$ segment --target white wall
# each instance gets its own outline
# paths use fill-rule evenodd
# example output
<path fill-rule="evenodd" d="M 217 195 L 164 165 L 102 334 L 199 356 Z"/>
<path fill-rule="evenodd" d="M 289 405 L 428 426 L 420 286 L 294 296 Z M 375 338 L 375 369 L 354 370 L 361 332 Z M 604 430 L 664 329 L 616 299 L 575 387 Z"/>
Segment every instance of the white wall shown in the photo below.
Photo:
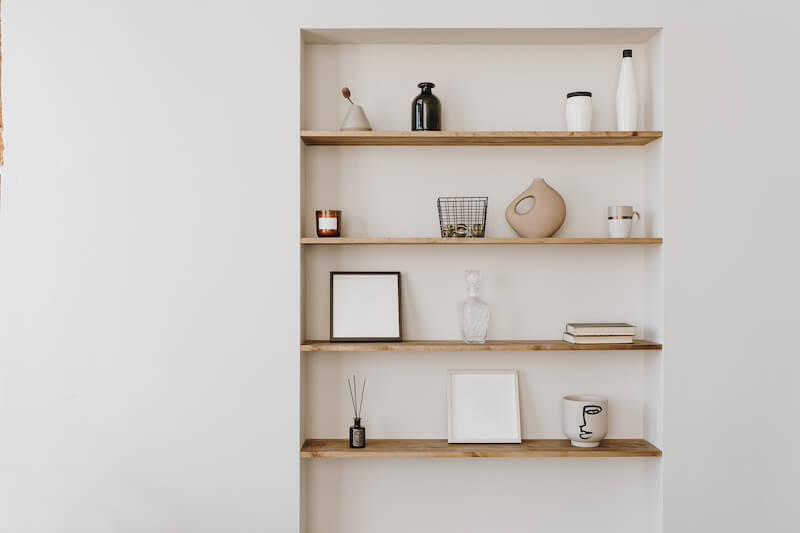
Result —
<path fill-rule="evenodd" d="M 266 5 L 188 1 L 30 2 L 3 2 L 4 92 L 7 148 L 0 231 L 0 532 L 107 532 L 140 531 L 243 532 L 292 531 L 298 528 L 299 477 L 298 456 L 298 240 L 297 123 L 299 119 L 297 91 L 274 85 L 269 57 L 278 46 L 287 71 L 298 63 L 295 28 L 262 29 L 271 9 Z M 287 134 L 277 135 L 278 124 L 288 125 Z"/>
<path fill-rule="evenodd" d="M 3 3 L 4 93 L 8 147 L 0 227 L 0 531 L 294 531 L 298 524 L 298 286 L 297 205 L 283 198 L 297 198 L 298 52 L 300 27 L 663 26 L 665 63 L 665 324 L 664 531 L 796 531 L 800 518 L 793 498 L 800 467 L 794 448 L 800 434 L 795 419 L 794 383 L 800 367 L 795 351 L 780 336 L 798 330 L 796 224 L 793 216 L 798 190 L 793 123 L 797 123 L 796 8 L 786 2 L 499 1 L 308 2 L 282 5 L 241 0 L 222 3 L 29 0 Z M 752 218 L 751 211 L 770 213 L 767 222 Z"/>
<path fill-rule="evenodd" d="M 800 530 L 800 510 L 795 501 L 800 461 L 794 452 L 800 439 L 800 426 L 795 422 L 797 377 L 800 373 L 798 350 L 783 336 L 800 328 L 798 274 L 800 262 L 796 200 L 800 196 L 795 125 L 800 117 L 798 102 L 782 103 L 783 90 L 800 87 L 798 70 L 785 68 L 797 47 L 798 15 L 785 3 L 778 12 L 767 3 L 726 10 L 702 11 L 683 22 L 676 12 L 671 18 L 677 23 L 665 36 L 666 61 L 665 174 L 666 233 L 665 250 L 666 309 L 665 326 L 670 343 L 665 362 L 665 531 L 756 531 L 790 532 Z M 748 206 L 764 206 L 770 212 L 768 223 L 755 225 L 747 213 Z M 689 80 L 702 81 L 692 89 Z"/>

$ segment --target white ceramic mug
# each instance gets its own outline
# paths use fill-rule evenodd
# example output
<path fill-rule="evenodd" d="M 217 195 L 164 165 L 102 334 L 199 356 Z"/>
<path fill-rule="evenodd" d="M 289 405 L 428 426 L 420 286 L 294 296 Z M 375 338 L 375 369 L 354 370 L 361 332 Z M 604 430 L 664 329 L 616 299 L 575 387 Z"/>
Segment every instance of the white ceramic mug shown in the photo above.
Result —
<path fill-rule="evenodd" d="M 640 214 L 634 210 L 632 206 L 610 206 L 608 209 L 608 223 L 609 235 L 613 238 L 628 238 L 631 234 L 634 215 L 637 221 L 640 220 Z"/>
<path fill-rule="evenodd" d="M 608 423 L 607 413 L 608 405 L 608 400 L 602 396 L 590 395 L 570 395 L 562 398 L 562 430 L 573 446 L 588 448 L 599 446 L 601 440 L 607 435 Z"/>

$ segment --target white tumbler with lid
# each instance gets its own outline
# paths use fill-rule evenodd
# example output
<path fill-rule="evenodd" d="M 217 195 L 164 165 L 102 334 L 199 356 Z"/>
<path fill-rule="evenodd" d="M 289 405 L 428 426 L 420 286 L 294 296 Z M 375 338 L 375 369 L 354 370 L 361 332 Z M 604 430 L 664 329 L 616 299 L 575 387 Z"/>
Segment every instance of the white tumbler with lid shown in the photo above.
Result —
<path fill-rule="evenodd" d="M 566 122 L 568 131 L 591 131 L 592 107 L 591 99 L 592 93 L 588 91 L 576 91 L 567 94 L 566 109 Z"/>

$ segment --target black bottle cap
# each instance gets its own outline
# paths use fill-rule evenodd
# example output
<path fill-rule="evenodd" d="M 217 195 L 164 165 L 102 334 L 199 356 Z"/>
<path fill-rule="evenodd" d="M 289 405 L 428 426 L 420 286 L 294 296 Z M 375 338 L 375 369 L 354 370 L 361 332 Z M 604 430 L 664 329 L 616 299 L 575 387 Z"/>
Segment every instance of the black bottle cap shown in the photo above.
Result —
<path fill-rule="evenodd" d="M 435 86 L 435 84 L 431 82 L 422 82 L 417 85 L 418 88 L 426 88 L 424 87 L 434 88 Z"/>
<path fill-rule="evenodd" d="M 626 57 L 632 57 L 632 50 L 630 49 L 626 49 L 624 50 L 623 51 L 623 58 Z"/>
<path fill-rule="evenodd" d="M 577 91 L 573 92 L 567 93 L 567 98 L 570 98 L 576 96 L 586 96 L 591 97 L 592 93 L 588 91 Z"/>

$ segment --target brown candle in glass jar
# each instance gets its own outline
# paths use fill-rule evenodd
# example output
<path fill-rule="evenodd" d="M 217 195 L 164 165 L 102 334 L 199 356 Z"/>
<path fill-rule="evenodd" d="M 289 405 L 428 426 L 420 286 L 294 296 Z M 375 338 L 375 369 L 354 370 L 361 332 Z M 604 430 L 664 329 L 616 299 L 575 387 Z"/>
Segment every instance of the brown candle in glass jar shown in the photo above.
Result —
<path fill-rule="evenodd" d="M 316 210 L 316 232 L 318 237 L 339 237 L 341 228 L 341 210 Z"/>

